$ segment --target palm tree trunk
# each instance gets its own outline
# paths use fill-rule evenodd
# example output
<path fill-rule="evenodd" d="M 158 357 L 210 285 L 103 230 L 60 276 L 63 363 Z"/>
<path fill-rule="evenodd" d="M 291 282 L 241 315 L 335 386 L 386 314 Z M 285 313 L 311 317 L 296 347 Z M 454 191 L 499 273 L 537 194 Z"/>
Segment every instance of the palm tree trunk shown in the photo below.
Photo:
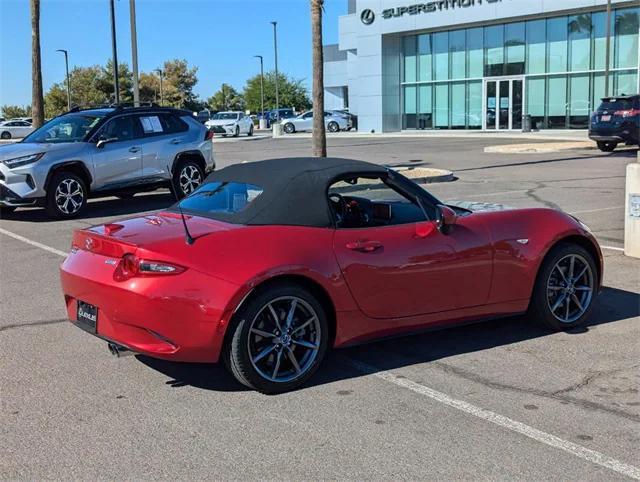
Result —
<path fill-rule="evenodd" d="M 322 32 L 322 13 L 324 0 L 311 0 L 312 42 L 313 64 L 313 83 L 312 87 L 313 105 L 313 132 L 312 137 L 313 157 L 327 157 L 324 109 L 323 57 Z"/>
<path fill-rule="evenodd" d="M 42 77 L 41 64 L 40 41 L 40 31 L 39 27 L 40 19 L 40 0 L 30 0 L 32 36 L 32 110 L 31 114 L 33 119 L 33 126 L 37 128 L 44 124 L 44 107 Z"/>

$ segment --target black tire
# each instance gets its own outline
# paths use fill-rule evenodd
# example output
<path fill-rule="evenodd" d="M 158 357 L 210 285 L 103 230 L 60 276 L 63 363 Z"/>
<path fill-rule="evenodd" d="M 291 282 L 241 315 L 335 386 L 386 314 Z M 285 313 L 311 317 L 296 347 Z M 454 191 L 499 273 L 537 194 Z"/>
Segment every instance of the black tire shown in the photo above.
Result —
<path fill-rule="evenodd" d="M 340 129 L 338 123 L 334 121 L 330 121 L 332 122 L 329 122 L 327 127 L 329 131 L 330 132 L 334 133 L 339 131 Z"/>
<path fill-rule="evenodd" d="M 88 192 L 86 185 L 83 179 L 71 172 L 66 171 L 62 171 L 54 174 L 48 187 L 46 195 L 46 210 L 48 215 L 53 218 L 60 219 L 69 219 L 77 217 L 86 207 Z M 71 195 L 77 192 L 78 194 Z"/>
<path fill-rule="evenodd" d="M 288 134 L 292 134 L 295 133 L 295 126 L 291 123 L 286 123 L 283 127 L 284 132 Z"/>
<path fill-rule="evenodd" d="M 235 131 L 233 137 L 239 137 L 240 131 L 240 130 L 239 126 L 236 126 Z"/>
<path fill-rule="evenodd" d="M 194 161 L 190 160 L 186 160 L 179 163 L 174 171 L 172 182 L 172 189 L 175 197 L 179 200 L 192 193 L 204 180 L 204 173 L 200 165 Z M 188 185 L 188 178 L 192 179 L 192 183 Z"/>
<path fill-rule="evenodd" d="M 560 243 L 553 248 L 544 259 L 537 276 L 528 312 L 529 317 L 546 327 L 555 331 L 567 330 L 583 325 L 586 321 L 593 307 L 599 284 L 597 264 L 591 253 L 581 246 L 573 243 Z M 575 271 L 582 271 L 585 267 L 589 267 L 587 271 L 575 281 L 571 282 L 568 288 L 559 287 L 566 284 L 563 279 L 571 280 L 570 273 L 570 257 L 574 257 L 574 277 L 578 276 Z M 554 313 L 553 308 L 563 295 L 570 301 L 558 305 Z M 566 313 L 566 321 L 562 321 L 556 315 L 559 310 Z M 587 290 L 581 291 L 590 283 L 590 295 L 586 297 Z M 581 303 L 582 309 L 577 306 L 574 296 Z M 566 273 L 562 271 L 563 262 L 567 269 Z M 551 289 L 547 286 L 551 284 L 556 285 Z M 559 262 L 561 267 L 556 268 Z M 576 313 L 572 311 L 571 304 Z M 570 317 L 570 313 L 575 313 Z"/>
<path fill-rule="evenodd" d="M 599 141 L 598 140 L 597 145 L 600 150 L 604 152 L 613 152 L 616 148 L 618 143 L 614 141 Z"/>
<path fill-rule="evenodd" d="M 6 140 L 11 139 L 11 133 L 7 131 L 5 131 L 1 133 L 0 136 L 1 139 Z"/>
<path fill-rule="evenodd" d="M 251 125 L 247 134 L 247 136 L 251 137 L 252 136 L 253 136 L 254 127 L 255 126 Z"/>
<path fill-rule="evenodd" d="M 294 283 L 283 282 L 260 289 L 246 301 L 234 316 L 229 327 L 222 355 L 224 363 L 230 372 L 241 384 L 266 394 L 281 393 L 295 389 L 307 381 L 315 372 L 321 364 L 327 349 L 329 337 L 328 324 L 324 308 L 312 293 Z M 271 303 L 280 320 L 279 324 L 283 327 L 286 322 L 286 317 L 289 298 L 300 300 L 294 310 L 299 310 L 292 320 L 292 332 L 289 336 L 289 343 L 285 345 L 280 338 L 269 339 L 252 333 L 252 326 L 263 327 L 271 333 L 271 329 L 283 337 L 277 330 L 275 323 L 266 328 L 264 324 L 274 319 L 267 308 Z M 293 338 L 297 326 L 303 329 L 302 333 L 307 334 L 305 323 L 309 328 L 308 336 L 313 337 L 317 347 L 317 351 L 296 344 Z M 269 354 L 261 359 L 260 369 L 250 350 L 263 351 L 265 347 L 271 348 Z M 268 379 L 261 369 L 277 374 L 274 379 Z M 300 370 L 299 375 L 291 357 L 296 361 Z M 265 344 L 258 348 L 259 343 Z"/>

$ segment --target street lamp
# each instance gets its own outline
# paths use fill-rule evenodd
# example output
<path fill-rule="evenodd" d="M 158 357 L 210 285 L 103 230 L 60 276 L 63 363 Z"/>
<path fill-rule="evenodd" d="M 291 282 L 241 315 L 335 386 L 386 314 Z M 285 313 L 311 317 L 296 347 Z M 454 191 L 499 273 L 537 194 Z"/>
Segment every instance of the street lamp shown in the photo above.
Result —
<path fill-rule="evenodd" d="M 69 73 L 68 60 L 68 51 L 64 49 L 58 49 L 55 51 L 63 53 L 65 58 L 66 78 L 67 100 L 68 110 L 71 110 L 71 104 L 70 81 Z"/>
<path fill-rule="evenodd" d="M 261 116 L 259 120 L 259 125 L 261 129 L 266 128 L 266 119 L 264 119 L 264 85 L 263 62 L 263 55 L 253 55 L 260 60 L 260 72 L 261 102 Z"/>
<path fill-rule="evenodd" d="M 611 32 L 611 0 L 607 0 L 606 19 L 606 25 L 605 58 L 605 97 L 609 96 L 609 89 L 610 65 L 610 54 Z"/>
<path fill-rule="evenodd" d="M 116 36 L 115 15 L 115 9 L 114 0 L 110 0 L 110 7 L 111 29 L 112 42 L 113 60 L 114 94 L 115 92 L 115 104 L 119 104 L 120 97 L 119 94 L 119 80 L 118 71 L 117 48 Z"/>
<path fill-rule="evenodd" d="M 270 22 L 273 26 L 274 47 L 275 67 L 275 85 L 276 107 L 276 121 L 279 122 L 279 100 L 278 63 L 277 38 L 277 22 L 275 21 Z"/>
<path fill-rule="evenodd" d="M 139 90 L 138 67 L 137 44 L 136 19 L 135 0 L 129 0 L 130 8 L 130 20 L 131 42 L 132 53 L 133 85 L 133 94 L 134 106 L 139 106 L 140 99 L 139 98 Z"/>
<path fill-rule="evenodd" d="M 160 86 L 160 106 L 164 105 L 163 104 L 163 73 L 161 69 L 159 68 L 155 69 L 159 76 Z"/>

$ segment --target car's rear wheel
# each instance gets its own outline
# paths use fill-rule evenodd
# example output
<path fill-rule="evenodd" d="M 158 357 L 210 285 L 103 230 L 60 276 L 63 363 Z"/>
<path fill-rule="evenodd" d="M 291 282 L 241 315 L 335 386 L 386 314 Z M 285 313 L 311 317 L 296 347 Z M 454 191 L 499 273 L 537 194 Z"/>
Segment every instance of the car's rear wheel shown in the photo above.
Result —
<path fill-rule="evenodd" d="M 283 127 L 284 132 L 288 134 L 291 134 L 295 132 L 295 126 L 291 123 L 286 123 Z"/>
<path fill-rule="evenodd" d="M 85 207 L 87 200 L 87 189 L 83 180 L 74 173 L 63 171 L 54 174 L 47 191 L 46 200 L 46 211 L 52 217 L 60 219 L 69 219 L 78 216 Z"/>
<path fill-rule="evenodd" d="M 240 129 L 239 126 L 236 126 L 235 129 L 234 136 L 233 134 L 234 137 L 238 137 L 240 133 Z"/>
<path fill-rule="evenodd" d="M 176 198 L 181 199 L 189 195 L 190 194 L 201 185 L 204 179 L 204 173 L 201 167 L 194 161 L 185 161 L 179 164 L 178 169 L 175 170 L 173 178 L 173 187 Z"/>
<path fill-rule="evenodd" d="M 329 132 L 330 132 L 334 133 L 339 131 L 339 126 L 337 122 L 333 121 L 332 121 L 330 122 L 329 122 L 327 127 L 328 127 Z"/>
<path fill-rule="evenodd" d="M 600 150 L 604 152 L 611 152 L 615 150 L 617 146 L 617 142 L 611 141 L 601 141 L 597 142 L 597 145 Z"/>
<path fill-rule="evenodd" d="M 11 139 L 11 137 L 12 137 L 10 132 L 5 131 L 1 133 L 0 136 L 1 139 L 6 140 Z"/>
<path fill-rule="evenodd" d="M 313 294 L 298 285 L 290 283 L 281 283 L 261 290 L 247 301 L 235 315 L 230 326 L 226 344 L 223 351 L 223 359 L 230 372 L 241 383 L 260 392 L 272 394 L 291 390 L 299 386 L 309 379 L 318 368 L 326 352 L 329 337 L 327 319 L 323 307 Z"/>
<path fill-rule="evenodd" d="M 562 243 L 553 248 L 545 258 L 539 271 L 530 304 L 529 313 L 533 319 L 554 330 L 564 330 L 576 327 L 584 324 L 592 308 L 599 283 L 596 262 L 591 253 L 579 245 L 571 243 Z"/>
<path fill-rule="evenodd" d="M 249 136 L 253 136 L 254 128 L 253 124 L 251 125 L 250 125 L 247 135 Z"/>

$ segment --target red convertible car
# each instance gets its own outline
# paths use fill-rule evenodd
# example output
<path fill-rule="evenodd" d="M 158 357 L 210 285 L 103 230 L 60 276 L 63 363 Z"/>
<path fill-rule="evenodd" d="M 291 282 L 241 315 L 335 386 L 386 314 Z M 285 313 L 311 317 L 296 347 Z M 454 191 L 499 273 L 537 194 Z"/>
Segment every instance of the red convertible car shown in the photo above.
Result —
<path fill-rule="evenodd" d="M 340 347 L 379 338 L 499 316 L 525 313 L 554 330 L 570 329 L 585 322 L 601 285 L 603 265 L 600 247 L 586 226 L 568 214 L 549 209 L 521 209 L 480 212 L 445 205 L 416 184 L 391 169 L 359 161 L 329 158 L 289 158 L 234 165 L 211 174 L 197 191 L 166 211 L 75 231 L 71 251 L 61 267 L 61 277 L 69 319 L 79 327 L 108 342 L 112 353 L 127 350 L 172 361 L 215 362 L 222 359 L 232 374 L 244 385 L 266 393 L 277 393 L 298 387 L 315 372 L 329 347 Z"/>

